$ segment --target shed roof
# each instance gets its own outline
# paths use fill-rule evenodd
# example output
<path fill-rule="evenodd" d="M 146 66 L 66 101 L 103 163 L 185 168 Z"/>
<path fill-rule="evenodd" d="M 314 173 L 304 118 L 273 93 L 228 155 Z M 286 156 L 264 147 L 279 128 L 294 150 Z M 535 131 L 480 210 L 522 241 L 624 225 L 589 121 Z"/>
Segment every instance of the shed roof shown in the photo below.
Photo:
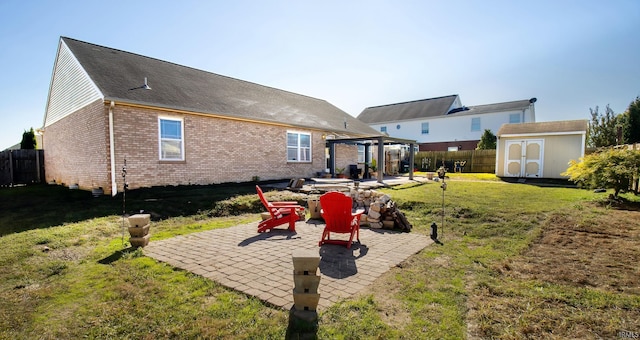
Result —
<path fill-rule="evenodd" d="M 451 108 L 458 95 L 450 95 L 446 96 L 419 100 L 372 107 L 364 109 L 357 118 L 362 121 L 368 124 L 407 120 L 445 115 Z"/>
<path fill-rule="evenodd" d="M 496 136 L 513 135 L 529 135 L 534 134 L 538 135 L 545 134 L 559 134 L 566 133 L 564 134 L 577 133 L 586 133 L 588 129 L 588 120 L 569 120 L 565 121 L 558 121 L 514 124 L 503 124 L 498 131 Z"/>
<path fill-rule="evenodd" d="M 324 100 L 319 99 L 180 65 L 136 54 L 85 42 L 62 36 L 61 41 L 66 45 L 107 100 L 201 113 L 326 130 L 338 133 L 374 136 L 380 136 L 379 132 Z M 152 90 L 135 89 L 144 83 L 146 77 Z"/>

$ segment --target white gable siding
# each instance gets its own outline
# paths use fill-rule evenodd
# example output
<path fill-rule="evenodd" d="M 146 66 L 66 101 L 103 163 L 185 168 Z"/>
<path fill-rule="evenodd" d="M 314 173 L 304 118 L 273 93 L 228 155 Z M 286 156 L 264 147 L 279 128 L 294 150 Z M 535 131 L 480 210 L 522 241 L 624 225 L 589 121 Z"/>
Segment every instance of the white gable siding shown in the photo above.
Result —
<path fill-rule="evenodd" d="M 523 113 L 521 110 L 492 113 L 486 113 L 474 115 L 449 115 L 418 120 L 393 122 L 382 124 L 371 124 L 370 126 L 379 131 L 381 126 L 386 126 L 388 134 L 393 137 L 415 140 L 419 143 L 425 143 L 459 141 L 479 140 L 486 129 L 490 129 L 495 135 L 502 124 L 509 123 L 510 114 L 518 113 L 525 118 L 522 122 L 533 122 L 533 113 L 528 109 Z M 472 118 L 480 118 L 480 131 L 471 131 Z M 422 134 L 422 122 L 429 122 L 429 134 Z M 396 127 L 400 125 L 399 129 Z"/>
<path fill-rule="evenodd" d="M 95 101 L 104 97 L 95 84 L 89 77 L 85 71 L 62 40 L 61 40 L 57 58 L 55 64 L 51 82 L 45 117 L 44 126 L 48 126 L 87 105 Z"/>

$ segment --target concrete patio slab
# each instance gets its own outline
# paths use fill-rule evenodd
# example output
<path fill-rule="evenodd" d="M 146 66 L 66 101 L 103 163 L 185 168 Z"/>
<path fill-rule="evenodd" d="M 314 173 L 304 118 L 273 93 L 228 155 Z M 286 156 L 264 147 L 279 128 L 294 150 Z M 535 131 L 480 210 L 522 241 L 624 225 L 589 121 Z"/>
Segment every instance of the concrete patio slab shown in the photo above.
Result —
<path fill-rule="evenodd" d="M 318 243 L 321 237 L 324 225 L 314 220 L 296 222 L 296 233 L 283 229 L 275 229 L 269 232 L 257 233 L 257 222 L 223 229 L 219 229 L 185 235 L 158 241 L 152 241 L 144 250 L 145 254 L 155 259 L 213 280 L 225 286 L 256 297 L 270 304 L 289 310 L 293 304 L 293 290 L 294 286 L 292 254 L 294 250 L 307 250 L 318 254 L 321 258 L 319 267 L 321 278 L 318 291 L 320 295 L 319 310 L 325 309 L 343 298 L 347 298 L 363 291 L 385 272 L 432 243 L 427 236 L 416 233 L 407 233 L 362 227 L 360 231 L 360 244 L 356 243 L 349 249 L 343 246 L 327 244 L 319 247 Z"/>

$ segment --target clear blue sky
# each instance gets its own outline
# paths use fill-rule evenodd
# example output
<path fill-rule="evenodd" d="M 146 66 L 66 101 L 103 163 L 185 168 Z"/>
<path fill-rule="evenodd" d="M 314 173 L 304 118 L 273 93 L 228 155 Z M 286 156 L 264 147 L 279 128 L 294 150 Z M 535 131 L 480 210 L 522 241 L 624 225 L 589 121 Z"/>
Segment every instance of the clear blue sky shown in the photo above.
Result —
<path fill-rule="evenodd" d="M 619 114 L 640 94 L 640 0 L 578 1 L 495 1 L 491 0 L 445 1 L 331 1 L 189 1 L 45 1 L 1 0 L 0 5 L 0 150 L 19 142 L 24 129 L 41 128 L 59 36 L 64 36 L 144 55 L 220 74 L 323 99 L 356 117 L 366 107 L 454 94 L 459 94 L 464 105 L 471 106 L 537 97 L 536 121 L 589 119 L 589 108 L 609 106 Z"/>

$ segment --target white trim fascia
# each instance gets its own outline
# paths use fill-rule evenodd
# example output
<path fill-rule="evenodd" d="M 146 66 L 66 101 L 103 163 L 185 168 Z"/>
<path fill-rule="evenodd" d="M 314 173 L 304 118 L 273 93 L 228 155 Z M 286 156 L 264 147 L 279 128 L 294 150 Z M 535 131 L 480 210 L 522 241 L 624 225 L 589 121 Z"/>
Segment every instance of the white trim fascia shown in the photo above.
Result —
<path fill-rule="evenodd" d="M 59 59 L 60 50 L 63 43 L 62 39 L 60 37 L 59 43 L 58 50 L 57 50 L 53 68 L 52 71 L 51 76 L 48 93 L 47 96 L 47 101 L 45 107 L 45 114 L 43 118 L 42 128 L 46 125 L 47 117 L 48 116 L 51 93 L 55 76 L 55 71 L 56 71 Z"/>
<path fill-rule="evenodd" d="M 582 131 L 570 131 L 568 132 L 558 132 L 542 133 L 544 132 L 538 133 L 533 133 L 511 134 L 502 134 L 499 136 L 503 138 L 524 137 L 529 137 L 548 136 L 569 135 L 586 135 L 586 132 Z"/>

